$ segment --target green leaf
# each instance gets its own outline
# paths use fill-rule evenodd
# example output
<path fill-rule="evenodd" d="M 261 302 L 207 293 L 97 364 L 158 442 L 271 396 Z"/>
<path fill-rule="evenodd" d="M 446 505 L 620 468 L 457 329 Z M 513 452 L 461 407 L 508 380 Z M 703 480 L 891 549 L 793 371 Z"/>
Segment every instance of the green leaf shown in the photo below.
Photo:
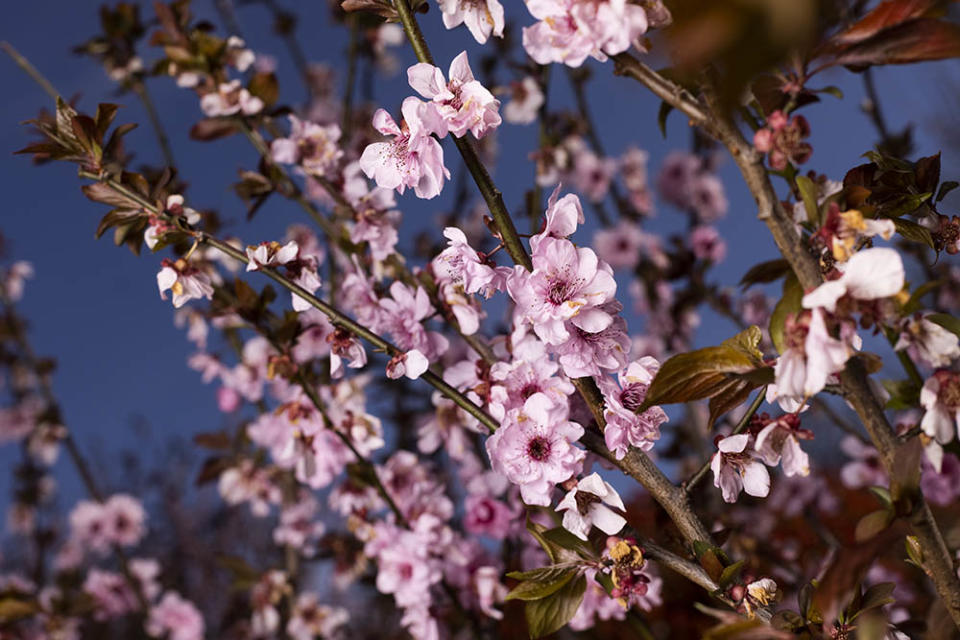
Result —
<path fill-rule="evenodd" d="M 920 389 L 915 383 L 909 380 L 882 380 L 881 383 L 891 396 L 885 407 L 891 410 L 904 410 L 912 408 L 919 404 L 919 395 Z"/>
<path fill-rule="evenodd" d="M 844 97 L 842 90 L 838 87 L 831 85 L 818 90 L 816 91 L 819 93 L 826 93 L 837 98 L 842 100 Z"/>
<path fill-rule="evenodd" d="M 933 193 L 927 192 L 918 194 L 905 194 L 895 199 L 890 203 L 886 203 L 878 209 L 878 217 L 887 218 L 898 218 L 904 215 L 912 213 L 918 209 L 925 202 L 930 199 Z"/>
<path fill-rule="evenodd" d="M 596 552 L 589 543 L 576 536 L 561 526 L 553 528 L 543 532 L 543 537 L 549 541 L 568 551 L 573 551 L 586 558 L 596 558 Z"/>
<path fill-rule="evenodd" d="M 785 329 L 785 322 L 788 316 L 802 310 L 803 289 L 795 275 L 791 272 L 784 283 L 782 296 L 772 311 L 769 326 L 769 333 L 772 341 L 779 354 L 783 354 L 786 350 L 784 333 Z"/>
<path fill-rule="evenodd" d="M 526 606 L 526 616 L 530 638 L 540 638 L 555 632 L 567 624 L 577 612 L 583 599 L 586 588 L 586 576 L 580 575 L 577 579 L 569 581 L 560 589 L 548 597 L 528 602 Z"/>
<path fill-rule="evenodd" d="M 802 199 L 807 215 L 808 222 L 819 226 L 820 217 L 819 210 L 817 203 L 817 187 L 809 177 L 800 175 L 796 179 L 796 183 Z"/>
<path fill-rule="evenodd" d="M 579 574 L 579 567 L 569 565 L 556 565 L 551 567 L 546 567 L 528 572 L 523 572 L 527 577 L 507 594 L 506 600 L 514 600 L 533 601 L 548 597 L 562 588 L 572 579 Z M 516 577 L 520 574 L 508 574 L 509 577 Z"/>
<path fill-rule="evenodd" d="M 955 189 L 960 186 L 960 182 L 954 181 L 946 181 L 941 184 L 937 193 L 935 201 L 938 203 L 944 199 L 949 192 Z"/>
<path fill-rule="evenodd" d="M 933 238 L 929 230 L 921 225 L 910 220 L 901 218 L 895 218 L 894 221 L 897 233 L 906 239 L 920 244 L 924 244 L 932 249 L 936 249 Z"/>
<path fill-rule="evenodd" d="M 886 509 L 882 509 L 870 513 L 861 518 L 856 525 L 855 534 L 855 540 L 859 543 L 871 539 L 885 529 L 886 529 L 892 520 L 892 514 L 890 510 Z"/>
<path fill-rule="evenodd" d="M 719 577 L 718 584 L 721 588 L 725 588 L 738 579 L 743 568 L 744 560 L 740 560 L 724 568 Z"/>
<path fill-rule="evenodd" d="M 658 126 L 663 137 L 666 138 L 667 134 L 666 125 L 667 127 L 667 119 L 674 107 L 666 102 L 661 102 L 658 112 L 657 120 Z"/>
<path fill-rule="evenodd" d="M 761 354 L 757 348 L 761 334 L 759 328 L 752 327 L 720 345 L 676 355 L 666 361 L 654 379 L 640 411 L 654 405 L 680 403 L 712 397 L 729 390 L 731 381 L 764 367 Z M 756 387 L 761 383 L 751 382 Z"/>
<path fill-rule="evenodd" d="M 39 609 L 36 603 L 11 597 L 5 597 L 0 600 L 0 624 L 9 624 L 21 619 L 29 617 L 35 614 Z"/>
<path fill-rule="evenodd" d="M 739 283 L 741 287 L 745 289 L 754 284 L 773 282 L 791 273 L 791 269 L 787 260 L 783 259 L 777 259 L 760 263 L 751 267 L 748 271 L 741 279 Z"/>
<path fill-rule="evenodd" d="M 908 301 L 903 307 L 902 311 L 904 315 L 909 315 L 920 310 L 922 303 L 922 298 L 927 294 L 936 289 L 944 284 L 942 280 L 929 281 L 917 287 L 911 295 Z"/>
<path fill-rule="evenodd" d="M 926 316 L 925 319 L 935 323 L 953 333 L 956 335 L 960 336 L 960 319 L 948 314 L 942 313 L 935 313 Z"/>
<path fill-rule="evenodd" d="M 896 585 L 890 582 L 876 584 L 867 589 L 862 596 L 860 606 L 860 612 L 866 611 L 882 607 L 895 601 L 892 595 Z"/>

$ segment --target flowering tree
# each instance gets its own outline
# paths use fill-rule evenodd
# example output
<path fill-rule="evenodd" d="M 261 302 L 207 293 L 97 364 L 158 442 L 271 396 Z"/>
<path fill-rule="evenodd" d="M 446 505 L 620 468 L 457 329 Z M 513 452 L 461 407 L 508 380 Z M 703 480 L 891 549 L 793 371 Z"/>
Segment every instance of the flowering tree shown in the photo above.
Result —
<path fill-rule="evenodd" d="M 863 75 L 873 96 L 871 67 L 960 56 L 960 32 L 934 0 L 814 3 L 711 3 L 620 0 L 528 0 L 513 16 L 496 0 L 344 0 L 329 15 L 351 33 L 344 92 L 338 97 L 329 66 L 308 63 L 297 43 L 295 16 L 266 0 L 310 90 L 307 105 L 283 105 L 273 60 L 242 41 L 231 1 L 216 2 L 226 31 L 193 17 L 189 0 L 155 3 L 148 27 L 135 4 L 102 7 L 103 32 L 78 47 L 148 108 L 164 165 L 132 169 L 116 104 L 101 103 L 91 114 L 68 102 L 9 44 L 3 48 L 49 92 L 56 109 L 31 121 L 40 139 L 22 150 L 38 161 L 74 162 L 86 197 L 109 208 L 95 231 L 157 262 L 156 285 L 196 350 L 187 364 L 210 384 L 230 428 L 195 435 L 195 445 L 207 451 L 196 481 L 216 484 L 223 505 L 201 505 L 178 493 L 179 510 L 218 514 L 191 532 L 175 527 L 127 477 L 101 479 L 85 458 L 51 390 L 52 362 L 35 354 L 16 306 L 32 268 L 14 261 L 2 271 L 2 362 L 9 401 L 0 413 L 0 439 L 23 444 L 8 521 L 17 545 L 0 583 L 0 637 L 295 638 L 409 634 L 415 638 L 539 636 L 594 631 L 599 637 L 818 638 L 951 638 L 960 628 L 960 471 L 959 268 L 947 257 L 960 251 L 960 219 L 939 212 L 956 181 L 941 181 L 939 154 L 911 160 L 910 137 L 890 132 L 875 103 L 866 106 L 882 140 L 862 163 L 833 180 L 813 169 L 807 106 L 839 91 L 819 84 L 822 71 L 839 66 Z M 309 219 L 257 241 L 224 235 L 218 215 L 189 198 L 146 81 L 169 81 L 196 94 L 199 108 L 191 137 L 204 143 L 242 134 L 260 159 L 233 186 L 251 218 L 275 198 L 296 202 Z M 677 110 L 695 130 L 693 150 L 669 153 L 651 185 L 646 152 L 634 146 L 609 156 L 591 121 L 588 61 L 594 70 L 638 82 L 661 102 L 660 125 Z M 728 250 L 714 223 L 729 207 L 716 167 L 724 153 L 737 165 L 781 257 L 749 269 L 740 294 L 719 286 L 712 269 Z M 539 124 L 525 206 L 509 209 L 489 170 L 504 128 Z M 419 61 L 405 67 L 410 93 L 394 111 L 355 98 L 356 74 L 388 73 L 406 42 Z M 401 206 L 454 189 L 457 200 L 440 233 L 404 239 Z M 482 44 L 481 54 L 434 61 L 419 22 L 440 21 L 457 38 Z M 56 510 L 52 472 L 63 448 L 90 496 L 61 513 Z M 708 307 L 740 328 L 719 345 L 693 349 L 698 312 Z M 655 195 L 690 221 L 685 233 L 667 238 L 647 230 Z M 806 441 L 838 442 L 848 459 L 840 468 Z M 547 100 L 563 72 L 572 87 L 572 107 Z M 670 50 L 670 66 L 658 72 L 643 60 Z"/>

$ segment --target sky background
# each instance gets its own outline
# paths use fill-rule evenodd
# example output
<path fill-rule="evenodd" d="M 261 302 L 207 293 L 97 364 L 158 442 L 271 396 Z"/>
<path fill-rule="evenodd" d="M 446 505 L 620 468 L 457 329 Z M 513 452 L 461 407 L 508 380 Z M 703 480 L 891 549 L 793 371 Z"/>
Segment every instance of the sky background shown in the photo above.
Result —
<path fill-rule="evenodd" d="M 161 256 L 136 256 L 94 236 L 94 228 L 106 209 L 81 195 L 74 165 L 54 164 L 36 168 L 27 157 L 11 155 L 33 139 L 21 122 L 51 104 L 45 94 L 5 56 L 0 56 L 0 79 L 5 93 L 0 105 L 0 167 L 4 197 L 1 230 L 7 241 L 8 259 L 30 260 L 37 269 L 19 309 L 30 321 L 30 338 L 36 351 L 59 361 L 53 384 L 67 424 L 102 475 L 111 475 L 111 455 L 124 447 L 143 451 L 148 459 L 169 435 L 185 436 L 223 426 L 213 393 L 185 363 L 193 348 L 172 322 L 172 306 L 159 298 L 154 280 Z M 115 87 L 95 61 L 73 55 L 70 49 L 100 31 L 95 3 L 88 0 L 37 0 L 7 4 L 0 34 L 30 59 L 65 96 L 80 95 L 79 108 L 91 113 L 99 101 L 118 101 L 124 106 L 116 121 L 142 123 L 126 140 L 138 161 L 159 164 L 160 154 L 142 107 L 132 95 L 116 98 Z M 281 237 L 289 223 L 307 221 L 300 208 L 273 197 L 251 225 L 243 222 L 244 206 L 229 188 L 239 169 L 256 167 L 257 155 L 242 136 L 212 143 L 191 142 L 186 132 L 201 115 L 195 94 L 162 77 L 148 84 L 171 140 L 181 177 L 190 184 L 187 197 L 193 207 L 218 209 L 234 233 L 249 243 Z M 669 150 L 689 147 L 689 131 L 684 119 L 673 113 L 665 141 L 655 124 L 659 101 L 634 80 L 612 76 L 612 66 L 588 61 L 594 72 L 590 100 L 597 128 L 609 154 L 619 154 L 632 144 L 649 151 L 652 176 Z M 892 130 L 915 122 L 917 154 L 928 155 L 943 149 L 944 180 L 958 177 L 958 150 L 944 147 L 933 124 L 944 104 L 947 80 L 959 78 L 956 61 L 917 66 L 879 70 L 876 76 L 884 112 Z M 813 158 L 806 166 L 839 180 L 876 141 L 876 134 L 859 107 L 863 93 L 860 77 L 837 69 L 823 75 L 817 85 L 837 84 L 846 95 L 842 102 L 830 97 L 804 111 L 812 127 Z M 733 286 L 755 262 L 776 257 L 773 244 L 735 167 L 728 160 L 720 170 L 730 203 L 729 214 L 716 225 L 729 243 L 728 257 L 714 272 L 716 278 Z M 504 125 L 499 137 L 500 161 L 493 175 L 510 209 L 518 212 L 534 169 L 526 157 L 535 145 L 535 126 Z M 345 62 L 346 30 L 332 23 L 325 2 L 277 0 L 301 15 L 297 36 L 311 61 Z M 272 34 L 270 13 L 260 5 L 237 10 L 244 37 L 255 51 L 276 56 L 281 84 L 281 101 L 300 101 L 304 95 L 283 42 Z M 419 20 L 441 69 L 464 48 L 473 54 L 479 47 L 464 28 L 446 32 L 435 6 Z M 451 203 L 454 188 L 449 188 L 438 200 L 420 201 L 410 193 L 398 199 L 404 214 L 401 243 L 430 226 Z M 379 105 L 395 113 L 404 97 L 411 94 L 402 72 L 390 79 L 378 78 L 374 92 Z M 729 322 L 706 313 L 697 343 L 714 344 L 736 331 Z M 682 229 L 686 219 L 662 205 L 648 229 L 663 232 Z M 566 106 L 572 103 L 565 75 L 555 68 L 549 104 Z M 508 18 L 520 26 L 533 23 L 519 2 L 508 2 Z M 62 460 L 58 474 L 66 494 L 76 491 L 77 477 Z M 194 12 L 219 24 L 211 0 L 194 0 Z M 405 45 L 394 50 L 402 70 L 416 61 Z M 455 173 L 463 169 L 451 145 L 447 144 L 447 166 Z M 3 468 L 17 457 L 16 447 L 8 447 L 0 452 Z M 0 473 L 0 506 L 6 502 L 9 477 Z M 590 223 L 576 238 L 586 244 L 592 234 Z M 142 53 L 148 65 L 157 55 L 145 46 Z M 146 2 L 142 16 L 153 16 Z"/>

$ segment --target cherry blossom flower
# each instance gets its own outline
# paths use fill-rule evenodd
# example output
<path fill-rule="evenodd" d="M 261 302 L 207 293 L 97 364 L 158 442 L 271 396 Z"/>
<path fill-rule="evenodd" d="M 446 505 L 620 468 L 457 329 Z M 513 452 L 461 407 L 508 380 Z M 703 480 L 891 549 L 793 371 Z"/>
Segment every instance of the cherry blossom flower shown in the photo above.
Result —
<path fill-rule="evenodd" d="M 136 596 L 126 581 L 125 577 L 116 573 L 95 568 L 91 568 L 86 577 L 82 586 L 83 592 L 93 600 L 94 610 L 93 618 L 102 622 L 129 614 L 139 608 Z"/>
<path fill-rule="evenodd" d="M 161 262 L 162 267 L 157 276 L 157 283 L 162 300 L 167 300 L 166 291 L 170 290 L 173 294 L 172 301 L 174 307 L 179 308 L 191 299 L 212 299 L 213 289 L 210 276 L 181 258 L 175 261 L 165 259 Z"/>
<path fill-rule="evenodd" d="M 862 442 L 857 437 L 849 436 L 843 439 L 840 444 L 841 450 L 852 459 L 841 470 L 840 477 L 845 487 L 856 489 L 871 486 L 887 486 L 887 476 L 876 449 L 869 445 Z"/>
<path fill-rule="evenodd" d="M 252 50 L 246 47 L 245 41 L 237 36 L 233 35 L 228 38 L 226 43 L 227 47 L 226 56 L 228 63 L 235 67 L 239 72 L 244 73 L 255 63 L 257 57 Z"/>
<path fill-rule="evenodd" d="M 646 12 L 640 5 L 628 3 L 623 0 L 597 0 L 593 2 L 579 2 L 575 0 L 526 0 L 527 8 L 539 22 L 523 29 L 523 47 L 538 64 L 561 62 L 573 67 L 579 67 L 588 56 L 602 61 L 606 60 L 606 55 L 615 55 L 625 51 L 646 32 L 648 25 Z"/>
<path fill-rule="evenodd" d="M 563 511 L 563 527 L 581 539 L 586 540 L 593 525 L 608 535 L 616 535 L 626 523 L 626 519 L 609 507 L 613 507 L 622 512 L 626 509 L 620 497 L 612 486 L 603 480 L 598 473 L 593 473 L 580 480 L 574 488 L 565 495 L 556 508 L 558 512 Z"/>
<path fill-rule="evenodd" d="M 583 599 L 575 615 L 567 625 L 574 631 L 584 631 L 594 626 L 595 619 L 604 620 L 622 620 L 626 618 L 627 611 L 616 599 L 611 597 L 596 579 L 597 569 L 589 568 L 584 573 L 587 583 Z"/>
<path fill-rule="evenodd" d="M 535 121 L 544 102 L 545 98 L 538 81 L 533 76 L 526 76 L 521 81 L 510 83 L 510 100 L 503 109 L 503 119 L 512 124 L 525 125 Z"/>
<path fill-rule="evenodd" d="M 202 640 L 204 636 L 205 626 L 203 618 L 193 603 L 183 598 L 179 593 L 172 591 L 167 591 L 159 602 L 151 608 L 145 627 L 148 634 L 154 637 L 163 637 L 169 640 Z"/>
<path fill-rule="evenodd" d="M 783 111 L 777 110 L 770 114 L 765 127 L 758 130 L 754 136 L 754 146 L 759 152 L 768 154 L 770 166 L 773 170 L 781 171 L 785 169 L 788 163 L 797 165 L 805 163 L 813 153 L 812 145 L 802 141 L 810 135 L 810 125 L 802 115 L 795 115 L 791 120 Z"/>
<path fill-rule="evenodd" d="M 25 286 L 25 281 L 34 277 L 34 268 L 30 262 L 22 261 L 16 261 L 5 270 L 0 277 L 0 285 L 6 297 L 12 302 L 17 302 L 22 298 Z"/>
<path fill-rule="evenodd" d="M 859 344 L 855 335 L 843 340 L 832 337 L 827 331 L 824 313 L 821 309 L 814 309 L 809 315 L 803 314 L 789 318 L 786 323 L 785 336 L 788 346 L 775 365 L 775 384 L 768 388 L 768 401 L 777 400 L 786 411 L 797 411 L 806 400 L 822 390 L 830 376 L 842 371 L 855 346 Z"/>
<path fill-rule="evenodd" d="M 505 24 L 503 7 L 498 0 L 438 0 L 439 7 L 442 13 L 444 26 L 448 29 L 452 29 L 464 23 L 468 29 L 478 43 L 484 44 L 492 33 L 495 37 L 502 37 Z"/>
<path fill-rule="evenodd" d="M 957 335 L 935 323 L 918 314 L 917 316 L 905 320 L 898 340 L 895 346 L 896 351 L 906 350 L 912 359 L 921 361 L 932 368 L 948 367 L 955 359 L 960 358 L 960 340 Z"/>
<path fill-rule="evenodd" d="M 540 241 L 532 256 L 534 270 L 530 273 L 521 267 L 516 267 L 508 282 L 508 290 L 518 306 L 518 313 L 532 324 L 537 336 L 547 344 L 558 345 L 569 338 L 568 322 L 587 333 L 597 333 L 609 327 L 614 318 L 599 307 L 615 297 L 616 285 L 610 267 L 600 262 L 595 254 L 590 248 L 577 248 L 568 240 L 544 236 Z"/>
<path fill-rule="evenodd" d="M 633 270 L 640 260 L 648 237 L 637 224 L 621 218 L 614 227 L 600 230 L 594 235 L 593 246 L 599 257 L 614 269 Z"/>
<path fill-rule="evenodd" d="M 598 307 L 599 311 L 606 313 L 612 318 L 610 325 L 599 331 L 589 331 L 572 322 L 568 326 L 568 339 L 554 348 L 564 373 L 569 377 L 598 376 L 606 372 L 617 372 L 626 366 L 630 345 L 630 339 L 626 330 L 626 323 L 622 317 L 618 315 L 622 308 L 618 302 L 612 301 Z"/>
<path fill-rule="evenodd" d="M 413 349 L 409 351 L 392 357 L 387 366 L 386 372 L 387 378 L 396 379 L 405 376 L 410 379 L 416 380 L 429 369 L 429 362 L 422 352 L 416 349 Z"/>
<path fill-rule="evenodd" d="M 465 293 L 469 294 L 478 293 L 488 298 L 493 292 L 504 289 L 507 275 L 512 271 L 505 267 L 498 267 L 482 254 L 471 247 L 463 231 L 455 227 L 447 227 L 442 234 L 448 239 L 448 247 L 433 260 L 434 269 L 454 283 L 462 285 Z"/>
<path fill-rule="evenodd" d="M 475 79 L 471 69 L 466 50 L 454 58 L 449 69 L 449 81 L 445 81 L 442 71 L 435 66 L 425 63 L 418 63 L 408 68 L 408 79 L 410 86 L 422 96 L 430 100 L 445 123 L 447 131 L 457 137 L 463 137 L 469 130 L 478 140 L 501 124 L 501 118 L 498 112 L 500 103 L 482 84 Z"/>
<path fill-rule="evenodd" d="M 717 444 L 718 450 L 711 459 L 711 469 L 714 475 L 714 486 L 721 488 L 724 501 L 730 503 L 736 502 L 741 490 L 755 497 L 765 497 L 769 493 L 770 479 L 766 468 L 749 445 L 752 437 L 748 434 L 740 434 L 720 438 Z"/>
<path fill-rule="evenodd" d="M 297 164 L 309 175 L 330 177 L 344 153 L 337 144 L 341 136 L 340 125 L 332 124 L 324 126 L 308 121 L 301 120 L 290 114 L 291 130 L 289 137 L 274 139 L 271 144 L 271 156 L 274 161 L 281 164 Z"/>
<path fill-rule="evenodd" d="M 794 475 L 805 476 L 809 475 L 809 459 L 807 455 L 800 447 L 798 439 L 812 439 L 813 435 L 810 431 L 800 428 L 800 417 L 796 414 L 786 414 L 777 419 L 770 419 L 765 413 L 761 418 L 760 424 L 767 423 L 756 435 L 755 449 L 766 465 L 775 466 L 782 463 L 783 472 L 789 477 Z"/>
<path fill-rule="evenodd" d="M 232 505 L 248 502 L 252 513 L 258 517 L 264 517 L 269 514 L 271 505 L 280 503 L 282 498 L 281 489 L 270 479 L 270 474 L 267 470 L 257 466 L 250 460 L 241 460 L 237 466 L 232 466 L 221 473 L 218 483 L 218 491 L 226 503 Z"/>
<path fill-rule="evenodd" d="M 606 197 L 609 191 L 611 182 L 617 170 L 617 161 L 613 158 L 602 158 L 588 149 L 582 148 L 574 154 L 574 162 L 572 178 L 577 190 L 586 196 L 591 202 L 602 202 Z"/>
<path fill-rule="evenodd" d="M 842 271 L 840 278 L 825 282 L 803 297 L 802 303 L 805 308 L 812 309 L 821 307 L 832 313 L 836 310 L 837 300 L 846 295 L 858 300 L 875 300 L 894 296 L 900 293 L 905 283 L 905 273 L 902 260 L 898 252 L 892 248 L 867 248 L 857 253 L 846 262 L 836 266 Z"/>
<path fill-rule="evenodd" d="M 369 144 L 364 150 L 359 162 L 361 168 L 368 178 L 374 179 L 379 187 L 397 190 L 401 195 L 407 187 L 413 188 L 417 197 L 427 199 L 435 197 L 441 192 L 444 181 L 450 175 L 443 163 L 443 151 L 438 141 L 431 134 L 444 135 L 446 131 L 445 123 L 433 103 L 425 103 L 414 97 L 407 97 L 401 108 L 403 119 L 399 126 L 388 113 L 380 108 L 373 117 L 373 127 L 382 134 L 393 136 L 393 141 Z"/>
<path fill-rule="evenodd" d="M 604 415 L 607 425 L 604 434 L 607 447 L 613 452 L 618 459 L 622 459 L 631 446 L 648 451 L 660 436 L 659 426 L 669 420 L 662 407 L 656 406 L 651 407 L 637 414 L 643 402 L 650 384 L 659 369 L 659 363 L 653 357 L 644 357 L 632 363 L 618 375 L 619 385 L 606 376 L 598 380 L 598 385 L 604 396 Z"/>
<path fill-rule="evenodd" d="M 390 333 L 397 347 L 406 351 L 417 350 L 428 360 L 434 360 L 448 349 L 449 341 L 439 333 L 426 330 L 421 322 L 434 312 L 429 296 L 423 287 L 418 287 L 415 291 L 400 281 L 394 281 L 389 288 L 390 297 L 381 299 L 379 304 L 383 313 L 380 326 Z M 417 359 L 418 364 L 423 364 Z"/>
<path fill-rule="evenodd" d="M 209 117 L 229 116 L 241 113 L 245 115 L 254 115 L 262 111 L 265 105 L 261 99 L 253 95 L 245 88 L 241 84 L 239 80 L 234 80 L 229 82 L 220 84 L 215 92 L 208 93 L 201 98 L 201 108 L 205 115 Z"/>
<path fill-rule="evenodd" d="M 503 474 L 512 482 L 520 486 L 522 498 L 527 504 L 549 506 L 553 485 L 566 480 L 577 473 L 585 456 L 585 451 L 572 445 L 585 433 L 581 425 L 558 418 L 554 403 L 542 393 L 535 393 L 527 399 L 522 410 L 513 410 L 508 414 L 498 430 L 486 440 L 486 447 L 493 469 Z"/>
<path fill-rule="evenodd" d="M 708 260 L 715 264 L 720 262 L 725 258 L 727 250 L 726 243 L 715 228 L 711 226 L 700 225 L 696 227 L 691 231 L 690 240 L 692 250 L 697 259 L 704 260 Z"/>
<path fill-rule="evenodd" d="M 246 271 L 257 271 L 262 267 L 275 267 L 284 265 L 296 259 L 299 249 L 296 242 L 291 241 L 284 245 L 275 242 L 263 242 L 258 245 L 245 247 L 248 260 Z"/>
<path fill-rule="evenodd" d="M 769 578 L 763 578 L 746 584 L 746 594 L 743 600 L 743 604 L 749 616 L 754 616 L 757 609 L 761 607 L 765 607 L 772 604 L 776 601 L 778 594 L 778 586 L 776 582 Z"/>
<path fill-rule="evenodd" d="M 949 443 L 957 435 L 960 422 L 960 374 L 947 370 L 938 370 L 925 381 L 920 393 L 920 402 L 925 411 L 920 425 L 924 432 L 941 444 Z"/>
<path fill-rule="evenodd" d="M 658 576 L 650 575 L 642 550 L 635 539 L 610 536 L 606 541 L 603 557 L 613 563 L 608 569 L 613 588 L 610 593 L 611 597 L 616 598 L 626 610 L 635 605 L 644 610 L 648 611 L 661 603 L 662 580 Z"/>
<path fill-rule="evenodd" d="M 567 406 L 568 398 L 575 390 L 571 382 L 558 375 L 559 365 L 548 357 L 541 349 L 535 356 L 528 353 L 521 359 L 517 359 L 512 362 L 495 362 L 490 369 L 490 387 L 489 406 L 491 415 L 501 421 L 510 410 L 522 408 L 527 399 L 536 393 L 542 393 L 560 409 Z"/>
<path fill-rule="evenodd" d="M 510 526 L 516 519 L 517 515 L 516 511 L 503 501 L 487 495 L 470 495 L 465 498 L 464 505 L 465 510 L 464 521 L 464 526 L 467 532 L 476 535 L 484 535 L 494 539 L 500 540 L 506 537 L 510 532 Z"/>
<path fill-rule="evenodd" d="M 287 626 L 286 631 L 292 640 L 312 640 L 317 637 L 328 638 L 334 635 L 337 629 L 347 623 L 350 616 L 345 608 L 320 605 L 317 594 L 309 592 L 299 593 Z"/>
<path fill-rule="evenodd" d="M 895 232 L 895 223 L 889 219 L 876 220 L 864 217 L 860 211 L 853 209 L 841 212 L 837 202 L 832 202 L 828 205 L 823 225 L 811 238 L 811 243 L 816 247 L 822 246 L 830 249 L 833 258 L 838 262 L 845 262 L 855 254 L 863 239 L 878 236 L 885 240 L 889 240 Z M 807 220 L 805 208 L 800 221 Z M 835 188 L 831 184 L 825 188 Z"/>

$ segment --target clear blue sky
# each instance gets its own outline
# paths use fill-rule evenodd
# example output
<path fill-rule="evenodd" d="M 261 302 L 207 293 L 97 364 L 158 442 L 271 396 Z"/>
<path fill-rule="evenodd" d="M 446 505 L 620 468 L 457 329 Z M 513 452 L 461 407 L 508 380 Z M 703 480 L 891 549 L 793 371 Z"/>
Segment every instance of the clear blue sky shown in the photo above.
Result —
<path fill-rule="evenodd" d="M 32 139 L 19 122 L 34 116 L 40 106 L 51 106 L 44 93 L 4 56 L 0 61 L 4 98 L 0 105 L 0 167 L 4 188 L 2 228 L 12 258 L 31 260 L 37 269 L 20 309 L 31 322 L 31 338 L 38 353 L 55 356 L 59 363 L 54 383 L 67 423 L 85 450 L 105 464 L 118 447 L 139 446 L 128 427 L 135 416 L 144 418 L 157 438 L 169 433 L 187 435 L 222 425 L 213 394 L 184 363 L 192 348 L 172 322 L 172 306 L 158 297 L 155 282 L 159 256 L 135 257 L 125 249 L 114 248 L 109 239 L 94 240 L 94 228 L 106 209 L 83 198 L 72 164 L 34 168 L 27 158 L 10 154 Z M 228 188 L 239 168 L 254 168 L 257 156 L 241 137 L 206 145 L 189 140 L 187 130 L 201 116 L 195 96 L 165 78 L 150 82 L 150 89 L 160 108 L 182 176 L 190 185 L 188 201 L 199 208 L 217 208 L 247 242 L 279 238 L 289 223 L 305 221 L 299 209 L 273 198 L 251 226 L 243 223 L 243 206 Z M 65 95 L 81 94 L 80 108 L 91 112 L 98 101 L 114 101 L 114 87 L 95 62 L 73 56 L 69 50 L 100 30 L 94 1 L 35 0 L 8 4 L 0 34 L 34 62 Z M 688 125 L 676 114 L 670 119 L 668 140 L 663 140 L 655 124 L 659 102 L 631 79 L 613 77 L 611 66 L 590 62 L 595 72 L 591 99 L 600 134 L 610 153 L 619 153 L 632 143 L 649 150 L 654 172 L 668 150 L 689 145 Z M 836 70 L 822 79 L 822 83 L 840 85 L 847 97 L 841 102 L 826 96 L 825 103 L 804 110 L 813 128 L 814 155 L 807 166 L 839 179 L 877 137 L 858 107 L 862 94 L 859 76 Z M 918 124 L 918 152 L 925 155 L 941 149 L 928 123 L 935 117 L 940 94 L 933 84 L 958 75 L 956 62 L 883 70 L 877 76 L 886 117 L 894 128 L 910 120 Z M 715 272 L 731 285 L 755 262 L 773 257 L 772 243 L 735 169 L 729 162 L 722 171 L 731 205 L 729 215 L 717 225 L 730 244 L 727 261 Z M 534 145 L 534 127 L 505 126 L 499 139 L 502 160 L 495 175 L 510 207 L 518 210 L 533 170 L 526 157 Z M 298 36 L 311 60 L 344 61 L 345 31 L 330 24 L 326 2 L 278 0 L 302 15 Z M 290 102 L 303 98 L 283 43 L 271 34 L 269 12 L 256 6 L 242 8 L 238 14 L 250 47 L 278 57 L 283 97 Z M 445 31 L 435 6 L 420 20 L 441 68 L 462 49 L 474 52 L 478 46 L 464 29 Z M 158 163 L 159 153 L 140 104 L 126 95 L 117 121 L 143 123 L 127 140 L 138 161 Z M 411 194 L 399 199 L 405 215 L 400 239 L 407 242 L 451 202 L 451 192 L 435 201 L 418 201 Z M 377 83 L 376 98 L 392 112 L 410 92 L 403 74 Z M 715 342 L 734 332 L 728 322 L 706 315 L 700 342 Z M 678 229 L 684 221 L 664 206 L 650 228 L 657 230 Z M 556 73 L 551 105 L 570 105 L 570 97 L 563 73 Z M 956 179 L 960 165 L 956 150 L 944 149 L 944 179 Z M 194 0 L 195 11 L 216 20 L 212 0 Z M 402 70 L 414 62 L 411 50 L 397 48 Z M 532 22 L 517 1 L 511 12 L 521 25 Z M 67 489 L 77 481 L 69 470 L 59 474 Z M 454 173 L 461 168 L 450 147 L 447 164 Z M 14 446 L 0 452 L 0 463 L 13 459 Z M 143 15 L 150 17 L 149 3 L 143 2 Z M 155 54 L 143 51 L 148 63 Z M 4 493 L 9 479 L 0 479 Z"/>

